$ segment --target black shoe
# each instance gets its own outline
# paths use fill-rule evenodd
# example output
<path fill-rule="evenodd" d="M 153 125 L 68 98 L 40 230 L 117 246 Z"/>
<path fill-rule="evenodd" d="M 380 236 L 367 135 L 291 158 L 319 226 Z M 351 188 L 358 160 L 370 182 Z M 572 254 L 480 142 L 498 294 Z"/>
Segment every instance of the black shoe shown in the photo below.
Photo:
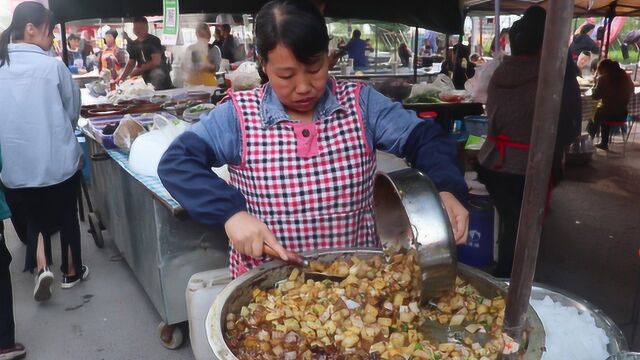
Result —
<path fill-rule="evenodd" d="M 10 360 L 19 359 L 23 358 L 26 354 L 25 346 L 19 343 L 15 343 L 13 346 L 5 348 L 0 348 L 0 360 Z"/>
<path fill-rule="evenodd" d="M 89 269 L 86 265 L 82 265 L 82 272 L 81 274 L 77 274 L 73 276 L 63 275 L 63 278 L 61 284 L 61 288 L 66 289 L 72 288 L 74 286 L 79 282 L 82 280 L 84 280 L 88 277 L 89 273 Z"/>
<path fill-rule="evenodd" d="M 595 147 L 606 151 L 609 151 L 609 148 L 607 144 L 601 144 L 603 143 L 595 145 Z"/>
<path fill-rule="evenodd" d="M 43 269 L 39 271 L 35 278 L 34 295 L 34 299 L 39 302 L 47 300 L 51 297 L 52 291 L 51 286 L 55 277 L 48 267 L 44 267 Z"/>

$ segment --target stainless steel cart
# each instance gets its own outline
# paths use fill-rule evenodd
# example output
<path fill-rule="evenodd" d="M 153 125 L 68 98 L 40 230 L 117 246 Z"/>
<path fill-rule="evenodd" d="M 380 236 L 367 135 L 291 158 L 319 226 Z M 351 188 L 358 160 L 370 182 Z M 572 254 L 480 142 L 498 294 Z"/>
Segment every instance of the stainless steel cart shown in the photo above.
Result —
<path fill-rule="evenodd" d="M 129 173 L 105 151 L 103 147 L 91 137 L 87 137 L 92 173 L 90 190 L 95 210 L 89 217 L 91 227 L 97 240 L 107 236 L 112 239 L 135 275 L 163 320 L 159 327 L 159 332 L 163 345 L 171 349 L 177 348 L 183 343 L 184 327 L 180 324 L 187 321 L 187 314 L 185 292 L 190 276 L 198 272 L 228 267 L 228 240 L 223 230 L 215 230 L 199 224 L 188 218 L 184 210 L 168 203 L 161 197 Z"/>

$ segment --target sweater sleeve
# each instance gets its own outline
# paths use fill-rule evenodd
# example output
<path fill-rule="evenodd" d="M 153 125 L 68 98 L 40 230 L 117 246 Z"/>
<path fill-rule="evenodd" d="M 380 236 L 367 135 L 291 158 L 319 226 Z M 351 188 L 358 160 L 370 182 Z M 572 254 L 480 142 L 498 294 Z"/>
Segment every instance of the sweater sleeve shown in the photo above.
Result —
<path fill-rule="evenodd" d="M 420 170 L 429 176 L 438 190 L 442 192 L 449 192 L 455 195 L 458 200 L 462 202 L 466 201 L 468 192 L 468 188 L 461 171 L 457 166 L 457 150 L 454 141 L 444 134 L 440 126 L 431 120 L 425 120 L 416 126 L 409 136 L 405 144 L 403 155 L 413 168 Z"/>
<path fill-rule="evenodd" d="M 175 140 L 164 154 L 158 167 L 158 174 L 164 186 L 189 214 L 195 220 L 206 225 L 215 226 L 222 226 L 232 216 L 238 212 L 246 210 L 246 202 L 242 194 L 236 189 L 229 185 L 212 171 L 211 167 L 220 163 L 215 154 L 214 150 L 199 136 L 193 132 L 185 132 Z"/>

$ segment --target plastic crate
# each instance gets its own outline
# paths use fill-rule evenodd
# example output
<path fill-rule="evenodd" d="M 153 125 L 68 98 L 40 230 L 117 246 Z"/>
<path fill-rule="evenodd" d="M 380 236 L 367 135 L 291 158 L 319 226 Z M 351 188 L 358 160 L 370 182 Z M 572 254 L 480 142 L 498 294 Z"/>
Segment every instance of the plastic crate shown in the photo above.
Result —
<path fill-rule="evenodd" d="M 478 136 L 486 136 L 488 132 L 488 118 L 485 116 L 465 116 L 464 121 L 465 129 L 468 134 Z"/>

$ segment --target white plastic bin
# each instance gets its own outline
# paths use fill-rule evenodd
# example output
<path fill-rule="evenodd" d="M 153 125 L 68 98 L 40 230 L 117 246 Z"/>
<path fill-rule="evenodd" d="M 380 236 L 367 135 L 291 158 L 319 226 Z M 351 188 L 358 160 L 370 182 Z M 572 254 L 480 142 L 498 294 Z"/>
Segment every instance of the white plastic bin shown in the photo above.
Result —
<path fill-rule="evenodd" d="M 211 305 L 218 294 L 231 280 L 228 268 L 223 268 L 194 274 L 190 279 L 186 291 L 186 299 L 188 316 L 190 340 L 193 353 L 196 360 L 205 360 L 216 359 L 209 345 L 206 333 L 206 318 Z"/>

